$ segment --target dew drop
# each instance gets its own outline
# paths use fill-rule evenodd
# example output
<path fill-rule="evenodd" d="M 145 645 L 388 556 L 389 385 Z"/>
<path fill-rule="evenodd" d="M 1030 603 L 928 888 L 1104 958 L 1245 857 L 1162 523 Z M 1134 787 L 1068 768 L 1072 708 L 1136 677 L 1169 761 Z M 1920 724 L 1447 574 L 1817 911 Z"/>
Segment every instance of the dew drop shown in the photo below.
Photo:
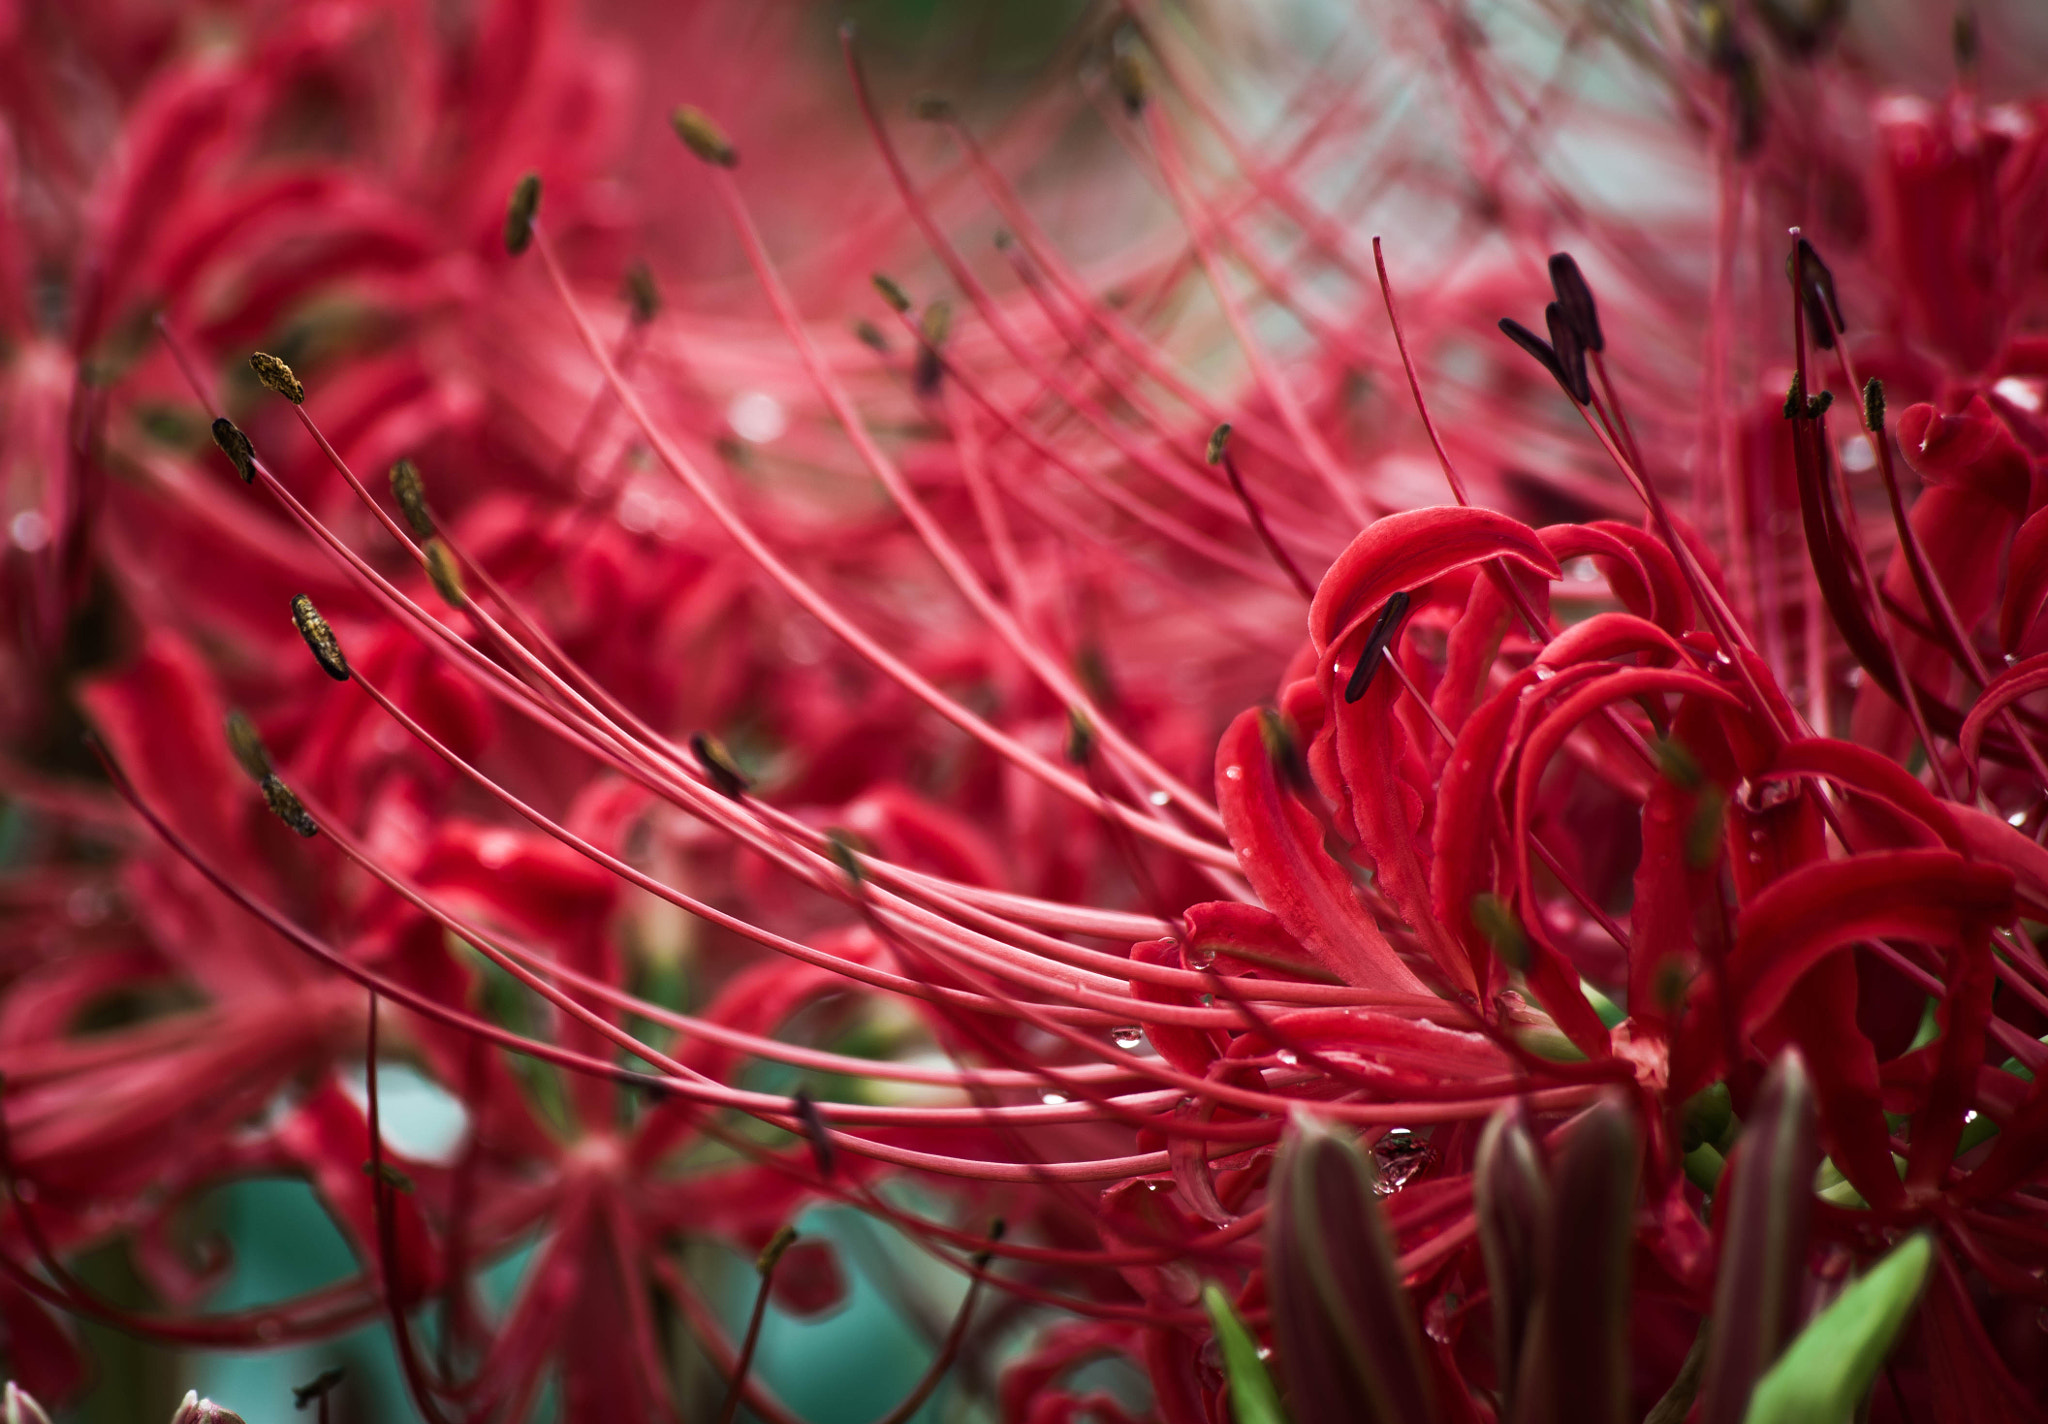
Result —
<path fill-rule="evenodd" d="M 15 516 L 9 524 L 9 536 L 18 549 L 31 553 L 38 551 L 48 544 L 51 536 L 50 523 L 46 516 L 35 510 L 25 510 Z"/>
<path fill-rule="evenodd" d="M 1224 774 L 1227 779 L 1234 781 L 1241 780 L 1243 775 L 1242 766 L 1233 764 L 1225 768 Z"/>
<path fill-rule="evenodd" d="M 1456 1307 L 1456 1298 L 1451 1296 L 1440 1296 L 1430 1302 L 1425 1311 L 1424 1320 L 1425 1332 L 1431 1340 L 1438 1344 L 1447 1345 L 1451 1344 L 1450 1316 Z"/>
<path fill-rule="evenodd" d="M 1171 799 L 1170 793 L 1162 789 L 1155 789 L 1149 793 L 1147 798 L 1150 803 L 1157 807 L 1165 807 L 1170 803 Z"/>
<path fill-rule="evenodd" d="M 2028 814 L 2024 809 L 2013 813 L 2006 818 L 2009 825 L 2020 828 L 2025 822 Z"/>
<path fill-rule="evenodd" d="M 775 440 L 787 431 L 788 420 L 782 403 L 774 396 L 762 391 L 745 391 L 736 396 L 728 407 L 727 418 L 733 432 L 751 443 L 764 444 Z"/>
<path fill-rule="evenodd" d="M 1556 670 L 1550 666 L 1538 663 L 1534 665 L 1534 675 L 1538 681 L 1548 681 L 1556 676 Z"/>
<path fill-rule="evenodd" d="M 1217 951 L 1213 946 L 1203 945 L 1183 945 L 1182 955 L 1184 962 L 1190 969 L 1205 970 L 1212 968 L 1217 958 Z"/>
<path fill-rule="evenodd" d="M 1135 1050 L 1145 1042 L 1145 1031 L 1140 1026 L 1119 1026 L 1111 1031 L 1111 1040 L 1118 1047 L 1125 1050 Z"/>
<path fill-rule="evenodd" d="M 1299 1063 L 1298 1055 L 1293 1050 L 1281 1049 L 1275 1055 L 1278 1061 L 1284 1065 L 1293 1066 Z"/>
<path fill-rule="evenodd" d="M 1067 1104 L 1069 1100 L 1065 1095 L 1054 1092 L 1043 1093 L 1041 1100 L 1043 1104 L 1054 1106 Z"/>
<path fill-rule="evenodd" d="M 1434 1162 L 1436 1154 L 1428 1142 L 1405 1128 L 1393 1128 L 1386 1133 L 1374 1144 L 1373 1153 L 1376 1170 L 1375 1193 L 1381 1196 L 1390 1196 L 1399 1191 Z"/>

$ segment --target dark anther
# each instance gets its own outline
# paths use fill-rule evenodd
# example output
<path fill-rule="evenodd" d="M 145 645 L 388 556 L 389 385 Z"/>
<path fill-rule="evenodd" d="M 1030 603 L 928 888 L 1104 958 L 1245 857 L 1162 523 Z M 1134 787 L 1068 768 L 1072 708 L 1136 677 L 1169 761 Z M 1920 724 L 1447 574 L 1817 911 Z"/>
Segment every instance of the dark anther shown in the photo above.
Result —
<path fill-rule="evenodd" d="M 244 483 L 253 483 L 255 453 L 247 435 L 224 416 L 212 421 L 211 432 L 216 443 L 232 462 Z"/>
<path fill-rule="evenodd" d="M 892 309 L 899 313 L 907 312 L 912 306 L 911 299 L 905 290 L 896 281 L 885 274 L 877 272 L 871 275 L 871 282 L 875 289 Z"/>
<path fill-rule="evenodd" d="M 1551 345 L 1559 367 L 1563 373 L 1567 390 L 1580 405 L 1589 405 L 1592 397 L 1587 368 L 1586 351 L 1578 331 L 1561 303 L 1553 302 L 1546 307 L 1546 320 L 1551 338 Z"/>
<path fill-rule="evenodd" d="M 865 885 L 866 875 L 851 834 L 841 828 L 829 828 L 826 832 L 826 850 L 857 891 Z"/>
<path fill-rule="evenodd" d="M 782 1256 L 799 1238 L 799 1234 L 792 1225 L 784 1224 L 773 1234 L 756 1259 L 757 1274 L 764 1278 L 769 1277 L 776 1269 Z"/>
<path fill-rule="evenodd" d="M 360 1170 L 367 1176 L 398 1192 L 409 1195 L 415 1193 L 416 1187 L 410 1175 L 388 1162 L 374 1162 L 367 1160 L 361 1164 Z"/>
<path fill-rule="evenodd" d="M 919 324 L 920 344 L 913 370 L 913 388 L 920 397 L 931 397 L 938 389 L 944 368 L 939 352 L 949 335 L 951 320 L 950 304 L 942 300 L 930 303 L 923 313 Z"/>
<path fill-rule="evenodd" d="M 422 549 L 429 578 L 444 601 L 452 608 L 463 608 L 468 600 L 459 565 L 453 553 L 440 538 L 426 539 Z"/>
<path fill-rule="evenodd" d="M 1784 417 L 1789 420 L 1800 418 L 1817 421 L 1831 406 L 1834 398 L 1831 392 L 1824 390 L 1816 395 L 1808 396 L 1799 375 L 1795 373 L 1789 388 L 1783 411 Z M 1882 398 L 1880 390 L 1879 420 L 1882 420 Z M 1869 392 L 1866 387 L 1866 401 Z"/>
<path fill-rule="evenodd" d="M 1389 644 L 1397 634 L 1411 602 L 1410 594 L 1401 590 L 1390 597 L 1375 623 L 1364 645 L 1357 663 L 1346 686 L 1345 697 L 1347 703 L 1356 703 L 1367 691 L 1383 655 Z"/>
<path fill-rule="evenodd" d="M 261 384 L 295 404 L 302 404 L 305 397 L 303 385 L 296 377 L 289 365 L 276 356 L 261 351 L 250 354 L 249 363 Z"/>
<path fill-rule="evenodd" d="M 994 1257 L 993 1247 L 1003 1239 L 1007 1231 L 1006 1221 L 999 1217 L 992 1220 L 987 1236 L 989 1246 L 979 1251 L 974 1258 L 975 1270 L 985 1270 Z"/>
<path fill-rule="evenodd" d="M 348 680 L 350 675 L 348 663 L 330 626 L 306 594 L 293 597 L 291 608 L 294 622 L 322 668 L 337 681 Z"/>
<path fill-rule="evenodd" d="M 1502 318 L 1498 323 L 1499 329 L 1538 361 L 1576 401 L 1577 396 L 1551 344 L 1511 318 Z"/>
<path fill-rule="evenodd" d="M 508 206 L 504 232 L 504 243 L 508 254 L 516 256 L 524 252 L 531 242 L 533 222 L 541 195 L 541 181 L 538 174 L 530 171 L 522 176 L 515 185 Z"/>
<path fill-rule="evenodd" d="M 426 501 L 423 480 L 413 462 L 408 459 L 400 459 L 389 470 L 389 480 L 392 493 L 408 524 L 418 536 L 424 539 L 433 537 L 436 531 L 435 523 Z"/>
<path fill-rule="evenodd" d="M 830 1138 L 822 1111 L 806 1090 L 799 1088 L 792 1097 L 792 1109 L 802 1125 L 811 1149 L 816 1168 L 821 1178 L 830 1179 L 834 1173 L 836 1161 L 836 1149 Z"/>
<path fill-rule="evenodd" d="M 689 105 L 681 105 L 671 113 L 671 123 L 679 137 L 696 157 L 709 164 L 730 169 L 737 165 L 736 149 L 720 126 L 701 110 Z"/>
<path fill-rule="evenodd" d="M 260 785 L 270 809 L 299 836 L 309 838 L 317 834 L 318 826 L 295 793 L 277 776 L 273 773 L 264 777 Z"/>
<path fill-rule="evenodd" d="M 1957 11 L 1952 24 L 1952 53 L 1956 69 L 1966 75 L 1976 67 L 1980 53 L 1981 41 L 1979 26 L 1974 12 L 1966 8 Z"/>
<path fill-rule="evenodd" d="M 1886 413 L 1884 388 L 1879 378 L 1871 377 L 1863 387 L 1863 403 L 1866 428 L 1876 434 L 1883 434 Z"/>
<path fill-rule="evenodd" d="M 703 732 L 696 732 L 690 737 L 689 742 L 692 752 L 708 779 L 719 793 L 732 800 L 740 800 L 749 787 L 749 780 L 739 769 L 728 751 L 718 740 Z"/>
<path fill-rule="evenodd" d="M 228 712 L 225 721 L 226 738 L 239 765 L 259 784 L 273 774 L 273 768 L 265 746 L 253 723 L 246 714 L 237 709 Z"/>
<path fill-rule="evenodd" d="M 1112 39 L 1110 61 L 1110 76 L 1127 114 L 1133 118 L 1142 113 L 1149 99 L 1150 81 L 1135 32 L 1126 25 Z"/>
<path fill-rule="evenodd" d="M 1604 335 L 1600 326 L 1595 299 L 1579 267 L 1570 254 L 1559 252 L 1549 257 L 1549 271 L 1557 301 L 1570 321 L 1584 351 L 1596 353 L 1604 351 Z"/>
<path fill-rule="evenodd" d="M 1209 438 L 1206 449 L 1206 462 L 1212 465 L 1218 463 L 1223 457 L 1228 445 L 1232 428 L 1229 423 L 1222 423 L 1216 427 Z"/>
<path fill-rule="evenodd" d="M 853 326 L 854 335 L 862 344 L 879 353 L 885 354 L 890 350 L 888 339 L 881 329 L 868 319 L 862 318 L 856 320 Z"/>
<path fill-rule="evenodd" d="M 1846 330 L 1846 324 L 1839 305 L 1831 272 L 1808 241 L 1800 237 L 1787 261 L 1787 274 L 1805 308 L 1808 326 L 1816 345 L 1825 350 L 1834 349 L 1836 332 Z"/>
<path fill-rule="evenodd" d="M 1848 0 L 1750 0 L 1753 9 L 1779 47 L 1794 59 L 1809 59 L 1819 52 L 1839 29 L 1847 14 Z"/>
<path fill-rule="evenodd" d="M 1289 717 L 1275 708 L 1260 708 L 1259 723 L 1262 744 L 1269 761 L 1285 784 L 1296 794 L 1306 800 L 1317 796 L 1303 750 L 1298 729 Z"/>
<path fill-rule="evenodd" d="M 1066 759 L 1073 765 L 1086 766 L 1091 759 L 1096 736 L 1096 732 L 1090 719 L 1079 708 L 1069 707 L 1068 712 L 1068 735 L 1065 748 Z"/>
<path fill-rule="evenodd" d="M 636 262 L 626 270 L 621 289 L 628 303 L 634 324 L 643 326 L 651 322 L 659 312 L 661 303 L 660 293 L 652 272 L 645 262 Z"/>
<path fill-rule="evenodd" d="M 295 1409 L 302 1411 L 312 1404 L 321 1400 L 345 1378 L 345 1370 L 337 1367 L 326 1370 L 308 1384 L 292 1387 Z"/>

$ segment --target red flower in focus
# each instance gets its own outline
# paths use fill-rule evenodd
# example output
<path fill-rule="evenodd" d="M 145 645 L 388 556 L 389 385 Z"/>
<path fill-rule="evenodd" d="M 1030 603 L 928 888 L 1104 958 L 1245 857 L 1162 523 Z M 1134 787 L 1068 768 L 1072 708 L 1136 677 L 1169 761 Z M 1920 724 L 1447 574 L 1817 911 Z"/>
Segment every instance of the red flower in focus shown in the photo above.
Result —
<path fill-rule="evenodd" d="M 1740 1256 L 1730 1201 L 1804 1091 L 1825 1160 L 1806 1245 L 1776 1264 L 1787 1297 L 1826 1293 L 1924 1233 L 1932 1285 L 1879 1410 L 2025 1419 L 2040 1353 L 2016 1344 L 2040 1295 L 2048 971 L 2029 927 L 2048 902 L 2044 801 L 2038 210 L 2048 196 L 2034 109 L 1879 95 L 1818 22 L 1711 12 L 1652 64 L 1706 140 L 1712 231 L 1587 213 L 1540 158 L 1576 120 L 1451 10 L 1408 17 L 1469 119 L 1448 186 L 1423 161 L 1411 195 L 1459 194 L 1442 283 L 1401 243 L 1364 250 L 1319 194 L 1325 152 L 1380 101 L 1366 83 L 1305 90 L 1272 145 L 1239 137 L 1182 33 L 1146 5 L 1077 33 L 1084 78 L 999 123 L 931 101 L 904 134 L 846 41 L 851 101 L 876 151 L 829 186 L 732 110 L 676 112 L 689 183 L 762 299 L 727 292 L 701 248 L 614 298 L 629 229 L 605 184 L 608 61 L 554 19 L 497 7 L 452 39 L 409 7 L 338 6 L 249 24 L 230 61 L 101 56 L 121 156 L 37 238 L 41 265 L 71 271 L 65 315 L 12 348 L 21 426 L 6 469 L 50 471 L 21 658 L 51 660 L 90 568 L 107 572 L 132 625 L 130 667 L 80 697 L 147 842 L 101 797 L 32 783 L 35 804 L 119 847 L 121 919 L 52 933 L 10 965 L 5 1032 L 10 1333 L 54 1332 L 36 1299 L 188 1343 L 306 1338 L 386 1311 L 426 1415 L 524 1418 L 551 1377 L 572 1414 L 667 1415 L 673 1359 L 650 1300 L 682 1316 L 733 1397 L 779 1409 L 710 1307 L 681 1240 L 760 1248 L 763 1299 L 827 1306 L 840 1280 L 822 1245 L 776 1235 L 813 1200 L 844 1201 L 1057 1319 L 995 1386 L 1012 1418 L 1124 1413 L 1070 1381 L 1103 1354 L 1142 1362 L 1162 1419 L 1218 1418 L 1244 1351 L 1211 1343 L 1221 1299 L 1285 1351 L 1268 1263 L 1308 1214 L 1286 1184 L 1355 1136 L 1373 1152 L 1391 1236 L 1381 1253 L 1423 1322 L 1424 1395 L 1461 1420 L 1506 1411 L 1514 1359 L 1471 1303 L 1489 1280 L 1487 1143 L 1522 1133 L 1540 1183 L 1598 1182 L 1615 1201 L 1546 1218 L 1633 1263 L 1631 1414 L 1665 1394 Z M 220 1177 L 281 1168 L 311 1179 L 363 1259 L 355 1280 L 243 1317 L 123 1314 L 68 1276 L 62 1256 L 123 1229 L 150 1243 L 151 1282 L 181 1312 L 208 1281 L 168 1240 L 175 1204 Z M 335 1070 L 378 1034 L 466 1107 L 456 1160 L 396 1164 Z M 1090 160 L 1065 200 L 1139 237 L 1113 259 L 1064 257 L 1028 178 L 1082 125 L 1145 163 L 1162 206 L 1139 218 Z M 980 1382 L 1000 1336 L 968 1298 L 905 1415 L 956 1361 Z M 65 108 L 32 87 L 8 111 L 52 192 Z M 1551 231 L 1586 228 L 1598 287 L 1557 256 L 1543 334 L 1523 324 Z M 540 1235 L 527 1279 L 493 1319 L 476 1274 Z M 1247 388 L 1221 404 L 1185 358 L 1227 349 Z M 255 375 L 220 402 L 208 363 L 261 340 Z M 932 261 L 860 285 L 914 231 Z M 228 763 L 220 686 L 254 714 Z M 839 188 L 890 197 L 872 224 L 846 220 Z M 99 1033 L 76 1025 L 119 993 L 141 998 Z M 1003 228 L 993 259 L 959 236 L 990 214 Z M 1311 338 L 1301 360 L 1273 344 L 1282 316 Z M 791 212 L 840 220 L 812 250 Z M 201 408 L 229 462 L 199 463 Z"/>

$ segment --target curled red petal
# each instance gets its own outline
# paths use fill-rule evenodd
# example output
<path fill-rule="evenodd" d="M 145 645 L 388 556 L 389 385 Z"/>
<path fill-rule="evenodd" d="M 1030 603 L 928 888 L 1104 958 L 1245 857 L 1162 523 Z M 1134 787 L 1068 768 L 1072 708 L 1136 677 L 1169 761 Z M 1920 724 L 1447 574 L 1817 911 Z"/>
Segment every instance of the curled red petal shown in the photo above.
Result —
<path fill-rule="evenodd" d="M 1287 932 L 1312 952 L 1318 961 L 1351 985 L 1405 992 L 1423 992 L 1423 984 L 1399 958 L 1376 922 L 1358 900 L 1350 874 L 1324 850 L 1321 824 L 1280 783 L 1262 740 L 1257 709 L 1236 717 L 1219 744 L 1216 766 L 1217 801 L 1228 834 L 1247 879 Z"/>
<path fill-rule="evenodd" d="M 1474 507 L 1437 507 L 1388 515 L 1374 522 L 1353 540 L 1327 571 L 1309 611 L 1309 632 L 1319 653 L 1326 651 L 1348 624 L 1361 616 L 1375 613 L 1394 592 L 1411 590 L 1449 572 L 1500 557 L 1549 579 L 1562 576 L 1557 562 L 1531 528 L 1503 515 Z"/>

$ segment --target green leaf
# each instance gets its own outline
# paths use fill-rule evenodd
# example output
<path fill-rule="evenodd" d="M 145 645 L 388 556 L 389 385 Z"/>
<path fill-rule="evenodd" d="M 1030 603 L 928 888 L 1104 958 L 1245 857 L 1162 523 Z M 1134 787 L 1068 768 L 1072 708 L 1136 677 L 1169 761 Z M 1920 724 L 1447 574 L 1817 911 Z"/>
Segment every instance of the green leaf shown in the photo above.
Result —
<path fill-rule="evenodd" d="M 1238 1424 L 1287 1424 L 1287 1417 L 1254 1339 L 1217 1283 L 1205 1284 L 1202 1298 L 1221 1346 L 1234 1416 Z"/>
<path fill-rule="evenodd" d="M 1913 1312 L 1932 1260 L 1932 1243 L 1926 1234 L 1916 1234 L 1894 1249 L 1876 1267 L 1845 1290 L 1830 1307 L 1810 1323 L 1757 1385 L 1743 1424 L 1847 1424 L 1897 1336 Z"/>

